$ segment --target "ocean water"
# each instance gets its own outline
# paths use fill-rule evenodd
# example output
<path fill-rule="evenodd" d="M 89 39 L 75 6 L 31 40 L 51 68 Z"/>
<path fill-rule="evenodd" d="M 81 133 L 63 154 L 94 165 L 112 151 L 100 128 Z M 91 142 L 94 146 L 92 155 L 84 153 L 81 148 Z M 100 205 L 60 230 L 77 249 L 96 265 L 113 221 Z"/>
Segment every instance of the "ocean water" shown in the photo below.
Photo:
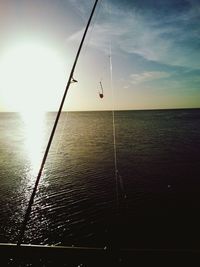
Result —
<path fill-rule="evenodd" d="M 62 114 L 39 186 L 23 242 L 34 244 L 48 244 L 82 246 L 136 248 L 200 248 L 200 215 L 200 109 L 186 109 L 181 110 L 121 111 L 115 112 L 117 164 L 119 175 L 117 185 L 115 176 L 112 118 L 112 112 L 71 112 Z M 47 140 L 55 117 L 55 113 L 49 113 L 44 116 L 39 116 L 31 114 L 25 116 L 15 113 L 0 113 L 0 242 L 17 242 L 19 231 L 32 189 Z"/>

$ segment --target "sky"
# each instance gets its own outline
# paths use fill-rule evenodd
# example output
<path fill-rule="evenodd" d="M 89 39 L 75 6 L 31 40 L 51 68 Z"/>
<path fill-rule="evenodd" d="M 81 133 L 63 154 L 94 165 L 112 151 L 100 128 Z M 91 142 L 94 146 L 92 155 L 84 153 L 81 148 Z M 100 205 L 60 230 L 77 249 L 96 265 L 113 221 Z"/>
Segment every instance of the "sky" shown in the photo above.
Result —
<path fill-rule="evenodd" d="M 73 77 L 79 82 L 71 84 L 64 106 L 64 110 L 156 109 L 175 108 L 200 108 L 200 0 L 99 0 L 98 4 Z M 14 111 L 57 110 L 65 88 L 74 59 L 85 27 L 95 0 L 0 0 L 0 111 Z M 104 98 L 100 99 L 98 95 L 101 80 L 104 92 Z"/>

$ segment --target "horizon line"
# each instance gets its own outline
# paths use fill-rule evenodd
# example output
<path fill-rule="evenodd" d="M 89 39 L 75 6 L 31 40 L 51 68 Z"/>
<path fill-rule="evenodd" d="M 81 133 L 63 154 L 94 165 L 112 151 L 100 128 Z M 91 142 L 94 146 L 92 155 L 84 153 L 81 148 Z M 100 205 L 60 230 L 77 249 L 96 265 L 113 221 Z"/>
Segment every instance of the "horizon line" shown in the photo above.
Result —
<path fill-rule="evenodd" d="M 62 113 L 67 112 L 103 112 L 120 111 L 144 111 L 161 110 L 178 110 L 195 109 L 200 109 L 200 107 L 177 107 L 173 108 L 152 108 L 136 109 L 114 109 L 96 110 L 63 110 Z M 0 111 L 0 113 L 20 113 L 20 111 Z M 47 110 L 49 111 L 44 111 L 44 113 L 54 113 L 59 112 L 56 110 Z"/>

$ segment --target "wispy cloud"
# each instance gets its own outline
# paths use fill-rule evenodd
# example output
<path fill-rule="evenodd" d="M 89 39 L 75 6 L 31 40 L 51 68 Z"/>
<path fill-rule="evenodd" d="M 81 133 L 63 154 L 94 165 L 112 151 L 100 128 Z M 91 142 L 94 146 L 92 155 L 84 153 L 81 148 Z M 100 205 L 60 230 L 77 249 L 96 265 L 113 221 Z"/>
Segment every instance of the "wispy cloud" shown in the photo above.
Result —
<path fill-rule="evenodd" d="M 130 17 L 126 24 L 128 25 L 126 34 L 124 34 L 120 40 L 120 48 L 126 52 L 132 54 L 137 54 L 148 60 L 174 66 L 182 66 L 194 68 L 200 68 L 200 56 L 199 52 L 200 40 L 200 29 L 197 27 L 196 16 L 191 10 L 182 14 L 174 14 L 170 17 L 166 17 L 162 20 L 155 21 L 144 16 L 139 16 L 135 19 Z"/>
<path fill-rule="evenodd" d="M 105 52 L 106 53 L 108 53 L 111 40 L 113 40 L 112 44 L 113 48 L 117 46 L 116 45 L 115 41 L 121 38 L 125 32 L 123 28 L 118 30 L 119 31 L 113 31 L 113 26 L 110 24 L 106 23 L 102 24 L 104 23 L 100 24 L 98 24 L 93 27 L 90 27 L 88 37 L 89 35 L 89 45 Z M 68 40 L 70 42 L 79 42 L 81 39 L 84 29 L 82 29 L 80 30 L 69 37 Z"/>
<path fill-rule="evenodd" d="M 146 82 L 157 80 L 169 77 L 170 75 L 170 74 L 166 72 L 152 71 L 150 72 L 145 72 L 137 74 L 131 74 L 130 76 L 130 80 L 132 84 L 136 84 Z"/>
<path fill-rule="evenodd" d="M 104 8 L 102 12 L 107 12 L 107 21 L 104 13 L 103 20 L 99 19 L 93 30 L 90 44 L 94 47 L 105 51 L 108 46 L 109 40 L 112 40 L 114 50 L 117 54 L 121 51 L 130 54 L 130 56 L 138 55 L 148 61 L 152 61 L 173 66 L 180 66 L 194 68 L 200 68 L 200 55 L 199 51 L 200 43 L 200 29 L 197 22 L 200 20 L 200 12 L 198 10 L 199 5 L 192 4 L 195 0 L 190 0 L 190 9 L 187 4 L 180 12 L 180 2 L 179 5 L 179 12 L 175 10 L 166 14 L 162 18 L 158 16 L 158 14 L 141 12 L 134 8 L 129 11 L 117 8 L 113 5 L 108 13 Z M 75 41 L 80 40 L 80 35 L 82 31 L 79 31 L 69 38 L 70 41 Z"/>

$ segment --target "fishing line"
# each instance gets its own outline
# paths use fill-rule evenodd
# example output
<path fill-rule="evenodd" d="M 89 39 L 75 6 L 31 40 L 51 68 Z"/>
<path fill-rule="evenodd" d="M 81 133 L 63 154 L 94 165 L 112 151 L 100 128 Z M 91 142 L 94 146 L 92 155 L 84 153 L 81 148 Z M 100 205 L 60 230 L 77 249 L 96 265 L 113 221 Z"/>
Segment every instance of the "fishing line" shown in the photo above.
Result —
<path fill-rule="evenodd" d="M 118 171 L 117 156 L 116 139 L 116 133 L 115 116 L 115 103 L 114 94 L 113 79 L 113 75 L 112 58 L 112 52 L 111 43 L 110 41 L 110 46 L 109 48 L 110 52 L 109 56 L 110 70 L 110 83 L 112 95 L 112 120 L 113 138 L 113 144 L 114 162 L 114 170 L 115 176 L 116 194 L 116 200 L 117 208 L 119 205 L 119 196 L 118 179 Z"/>
<path fill-rule="evenodd" d="M 112 55 L 112 48 L 111 39 L 110 37 L 109 46 L 109 58 L 110 76 L 110 82 L 111 92 L 112 110 L 112 123 L 113 141 L 113 145 L 114 163 L 114 169 L 115 183 L 116 197 L 116 201 L 117 211 L 119 211 L 119 193 L 118 172 L 117 155 L 116 138 L 116 134 L 115 115 L 115 99 L 113 81 L 113 74 Z M 111 16 L 111 12 L 110 7 L 108 7 L 107 1 L 106 3 L 106 7 L 109 15 L 109 19 Z"/>
<path fill-rule="evenodd" d="M 99 4 L 95 15 L 94 17 L 92 26 L 90 27 L 87 39 L 87 41 L 84 47 L 83 51 L 83 55 L 84 57 L 88 49 L 88 47 L 90 43 L 92 34 L 94 30 L 94 28 L 96 24 L 96 22 L 100 12 L 100 8 L 102 5 L 102 0 L 99 0 Z"/>
<path fill-rule="evenodd" d="M 116 191 L 116 201 L 118 214 L 120 211 L 120 202 L 127 198 L 124 187 L 123 179 L 121 175 L 119 173 L 118 167 L 117 152 L 116 133 L 115 111 L 115 98 L 113 82 L 113 73 L 112 54 L 112 46 L 111 41 L 110 39 L 109 48 L 109 54 L 110 72 L 110 83 L 112 95 L 112 119 L 113 137 L 113 144 L 114 162 L 115 181 Z M 109 14 L 110 12 L 110 8 L 108 8 Z"/>

